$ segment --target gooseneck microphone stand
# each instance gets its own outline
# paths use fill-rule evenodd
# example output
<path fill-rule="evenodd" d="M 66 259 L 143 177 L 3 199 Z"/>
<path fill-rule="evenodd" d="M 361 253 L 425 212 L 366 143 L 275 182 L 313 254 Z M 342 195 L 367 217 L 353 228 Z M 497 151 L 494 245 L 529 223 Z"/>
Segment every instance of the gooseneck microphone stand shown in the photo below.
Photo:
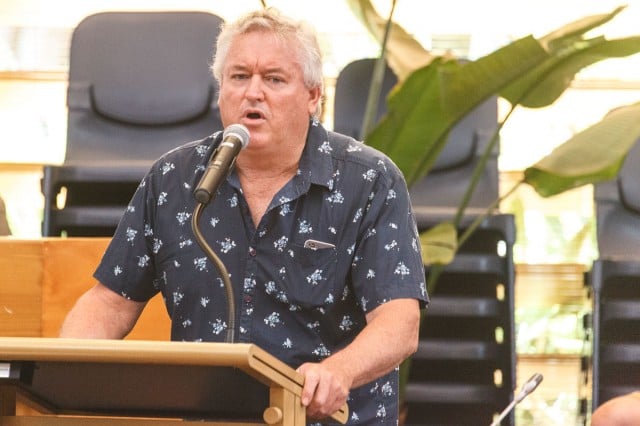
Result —
<path fill-rule="evenodd" d="M 191 223 L 193 232 L 197 242 L 214 265 L 223 281 L 227 299 L 228 315 L 228 327 L 225 341 L 228 343 L 234 343 L 235 325 L 235 303 L 233 287 L 227 270 L 224 264 L 219 258 L 206 241 L 199 228 L 199 224 L 202 211 L 207 204 L 197 203 L 193 215 Z"/>
<path fill-rule="evenodd" d="M 199 228 L 202 211 L 213 199 L 216 189 L 230 172 L 241 149 L 245 148 L 249 142 L 250 136 L 248 129 L 242 124 L 233 124 L 224 129 L 221 143 L 212 154 L 208 164 L 194 192 L 194 197 L 198 203 L 195 207 L 191 222 L 192 230 L 197 242 L 209 259 L 215 266 L 224 284 L 227 299 L 228 315 L 226 343 L 234 343 L 235 323 L 235 301 L 233 287 L 227 270 L 223 263 L 207 243 Z"/>
<path fill-rule="evenodd" d="M 542 382 L 543 378 L 542 374 L 538 373 L 534 373 L 525 383 L 514 399 L 500 414 L 493 422 L 490 426 L 499 426 L 501 422 L 515 407 L 519 403 L 527 396 L 533 392 L 538 386 Z"/>

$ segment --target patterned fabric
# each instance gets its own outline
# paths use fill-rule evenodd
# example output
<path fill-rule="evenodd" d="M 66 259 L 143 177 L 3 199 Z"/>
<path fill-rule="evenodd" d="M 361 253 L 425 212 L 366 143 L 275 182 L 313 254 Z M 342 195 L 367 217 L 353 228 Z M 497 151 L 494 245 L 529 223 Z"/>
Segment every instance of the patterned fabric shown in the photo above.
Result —
<path fill-rule="evenodd" d="M 365 325 L 365 314 L 385 302 L 397 298 L 415 298 L 427 302 L 418 236 L 404 179 L 394 164 L 384 155 L 357 141 L 326 130 L 313 120 L 297 174 L 275 196 L 258 226 L 254 225 L 237 176 L 233 171 L 221 185 L 213 201 L 203 211 L 199 226 L 204 236 L 226 267 L 235 289 L 236 313 L 236 342 L 253 342 L 294 368 L 307 361 L 320 361 L 350 343 Z M 222 138 L 221 133 L 177 148 L 158 160 L 138 188 L 94 277 L 113 290 L 132 300 L 145 301 L 162 291 L 172 323 L 172 340 L 197 341 L 224 341 L 227 327 L 227 308 L 224 287 L 216 269 L 198 245 L 191 229 L 191 217 L 196 204 L 193 193 L 212 152 Z M 351 392 L 349 400 L 350 424 L 397 424 L 398 374 L 397 370 Z"/>

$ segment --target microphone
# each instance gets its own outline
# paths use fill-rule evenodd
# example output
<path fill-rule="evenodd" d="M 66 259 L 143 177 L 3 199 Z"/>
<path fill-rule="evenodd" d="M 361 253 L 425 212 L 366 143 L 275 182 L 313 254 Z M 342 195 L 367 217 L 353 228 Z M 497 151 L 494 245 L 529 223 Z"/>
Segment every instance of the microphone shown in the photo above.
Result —
<path fill-rule="evenodd" d="M 518 404 L 521 401 L 527 396 L 533 392 L 543 380 L 543 376 L 539 373 L 534 373 L 529 379 L 522 387 L 515 399 Z"/>
<path fill-rule="evenodd" d="M 490 426 L 499 426 L 501 421 L 506 417 L 513 408 L 527 396 L 533 392 L 543 380 L 543 376 L 539 373 L 535 373 L 524 383 L 519 392 L 515 397 L 513 401 L 502 411 L 497 419 L 493 421 Z"/>
<path fill-rule="evenodd" d="M 194 196 L 197 201 L 202 204 L 208 204 L 212 199 L 216 190 L 231 170 L 240 151 L 248 145 L 250 136 L 248 130 L 244 125 L 238 124 L 232 124 L 225 129 L 223 133 L 223 140 L 213 154 L 207 168 L 194 192 Z"/>

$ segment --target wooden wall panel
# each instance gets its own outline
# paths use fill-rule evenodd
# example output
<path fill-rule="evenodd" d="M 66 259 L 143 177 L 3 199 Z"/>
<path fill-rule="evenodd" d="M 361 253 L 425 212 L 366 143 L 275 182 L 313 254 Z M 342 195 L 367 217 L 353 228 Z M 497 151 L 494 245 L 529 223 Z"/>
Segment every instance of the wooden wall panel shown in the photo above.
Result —
<path fill-rule="evenodd" d="M 41 284 L 43 272 L 41 243 L 37 241 L 20 241 L 14 240 L 9 237 L 0 237 L 0 336 L 36 337 L 41 335 L 41 309 L 42 301 Z"/>
<path fill-rule="evenodd" d="M 53 337 L 57 336 L 61 325 L 64 318 L 75 302 L 84 292 L 95 284 L 92 274 L 109 241 L 105 238 L 75 238 L 71 239 L 48 239 L 43 242 L 43 282 L 42 295 L 43 299 L 42 332 L 42 337 Z"/>
<path fill-rule="evenodd" d="M 67 313 L 81 294 L 96 283 L 92 275 L 109 241 L 109 238 L 45 238 L 37 240 L 17 240 L 9 238 L 0 238 L 0 336 L 56 337 Z M 145 309 L 138 323 L 127 338 L 143 340 L 170 340 L 170 322 L 163 304 L 162 298 L 158 295 L 151 300 Z"/>

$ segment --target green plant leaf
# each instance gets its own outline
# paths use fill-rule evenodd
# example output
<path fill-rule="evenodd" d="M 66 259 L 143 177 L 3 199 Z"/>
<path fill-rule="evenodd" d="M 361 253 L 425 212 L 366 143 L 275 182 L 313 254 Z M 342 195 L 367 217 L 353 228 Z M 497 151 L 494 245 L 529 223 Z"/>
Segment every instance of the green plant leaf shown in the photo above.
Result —
<path fill-rule="evenodd" d="M 410 34 L 400 26 L 391 21 L 391 30 L 386 45 L 386 57 L 388 64 L 401 81 L 418 68 L 427 64 L 433 60 L 434 56 L 428 51 Z M 347 0 L 347 3 L 356 17 L 360 20 L 370 33 L 378 42 L 382 42 L 385 34 L 385 27 L 389 24 L 386 19 L 379 15 L 370 0 Z"/>
<path fill-rule="evenodd" d="M 625 57 L 640 52 L 640 36 L 636 36 L 620 39 L 610 40 L 600 37 L 589 40 L 577 40 L 570 46 L 566 46 L 563 51 L 558 53 L 536 67 L 503 90 L 500 95 L 514 104 L 532 108 L 544 107 L 550 105 L 558 99 L 570 85 L 579 71 L 586 67 L 605 59 Z"/>
<path fill-rule="evenodd" d="M 590 39 L 584 39 L 583 35 L 589 31 L 608 22 L 623 10 L 626 6 L 620 6 L 610 13 L 587 16 L 565 25 L 540 38 L 541 44 L 546 47 L 550 54 L 548 59 L 538 64 L 504 89 L 500 91 L 500 95 L 514 105 L 536 108 L 551 105 L 569 86 L 580 70 L 599 61 L 610 58 L 627 56 L 640 51 L 640 40 L 636 37 L 609 41 L 602 36 Z"/>
<path fill-rule="evenodd" d="M 431 265 L 438 264 L 445 265 L 450 263 L 453 259 L 458 248 L 457 235 L 457 230 L 453 223 L 447 222 L 443 222 L 420 234 L 420 239 L 422 251 L 422 257 L 424 265 Z"/>
<path fill-rule="evenodd" d="M 447 136 L 452 127 L 474 108 L 514 80 L 527 72 L 534 66 L 548 59 L 548 54 L 534 37 L 525 37 L 506 46 L 491 54 L 472 62 L 461 64 L 456 61 L 439 58 L 412 73 L 403 83 L 390 93 L 387 100 L 388 112 L 373 130 L 366 139 L 367 144 L 381 150 L 391 157 L 403 172 L 409 185 L 426 175 L 447 140 Z"/>
<path fill-rule="evenodd" d="M 525 182 L 533 187 L 537 193 L 544 197 L 552 196 L 576 187 L 611 179 L 617 175 L 627 153 L 640 137 L 640 102 L 632 105 L 618 108 L 607 115 L 603 120 L 579 133 L 558 147 L 540 161 L 525 170 L 524 175 Z"/>
<path fill-rule="evenodd" d="M 625 9 L 627 6 L 619 6 L 610 13 L 591 15 L 584 17 L 565 25 L 540 38 L 541 42 L 551 51 L 556 51 L 560 49 L 567 43 L 572 43 L 574 39 L 581 38 L 587 32 L 608 22 Z"/>
<path fill-rule="evenodd" d="M 439 58 L 428 65 L 415 71 L 388 96 L 388 113 L 365 139 L 368 144 L 381 150 L 391 157 L 403 172 L 410 186 L 428 173 L 447 141 L 447 137 L 452 127 L 481 102 L 498 93 L 516 105 L 535 106 L 546 106 L 551 104 L 566 90 L 578 71 L 594 63 L 607 58 L 627 56 L 640 51 L 640 38 L 634 37 L 609 41 L 602 37 L 583 41 L 580 36 L 592 29 L 610 20 L 624 8 L 620 6 L 611 13 L 586 17 L 565 26 L 547 35 L 540 41 L 530 36 L 516 41 L 478 60 L 464 64 Z"/>

